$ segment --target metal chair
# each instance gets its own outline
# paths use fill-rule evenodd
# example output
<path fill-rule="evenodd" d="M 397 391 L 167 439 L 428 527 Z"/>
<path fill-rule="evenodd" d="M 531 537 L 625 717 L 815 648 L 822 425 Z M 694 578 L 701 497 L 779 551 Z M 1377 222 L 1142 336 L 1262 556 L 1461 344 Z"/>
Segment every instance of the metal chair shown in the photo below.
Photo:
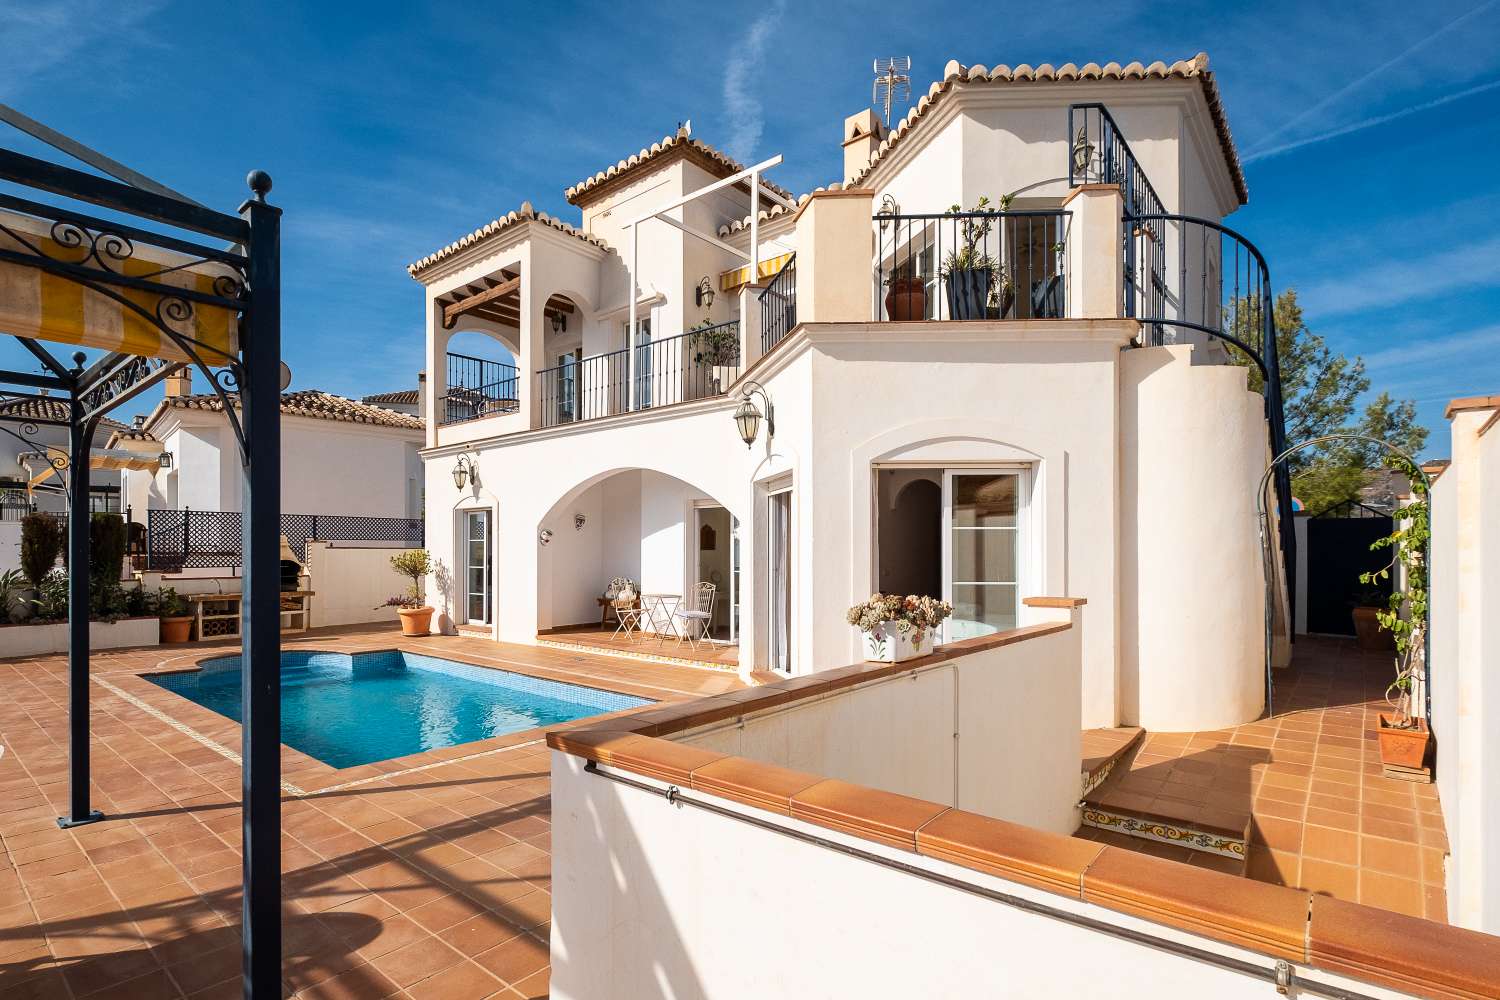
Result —
<path fill-rule="evenodd" d="M 607 615 L 613 613 L 616 618 L 617 626 L 613 634 L 617 637 L 623 630 L 627 639 L 631 639 L 631 634 L 639 630 L 643 610 L 632 581 L 627 578 L 615 578 L 610 584 L 605 593 L 606 604 L 600 626 L 607 626 Z"/>
<path fill-rule="evenodd" d="M 701 582 L 696 585 L 694 593 L 694 607 L 689 609 L 679 609 L 674 614 L 674 618 L 681 620 L 683 624 L 679 634 L 679 642 L 686 640 L 695 651 L 697 641 L 706 641 L 710 639 L 713 609 L 716 596 L 716 585 L 706 582 Z"/>

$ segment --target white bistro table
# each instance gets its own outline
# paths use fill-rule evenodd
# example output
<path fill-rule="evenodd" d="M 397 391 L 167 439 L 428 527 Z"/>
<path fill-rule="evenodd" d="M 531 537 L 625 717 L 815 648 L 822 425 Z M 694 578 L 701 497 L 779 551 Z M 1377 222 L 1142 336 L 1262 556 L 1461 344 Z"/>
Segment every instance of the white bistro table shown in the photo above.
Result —
<path fill-rule="evenodd" d="M 682 595 L 662 593 L 642 593 L 641 599 L 646 618 L 649 622 L 651 630 L 657 634 L 660 641 L 664 641 L 668 634 L 681 640 L 675 624 L 675 615 L 682 603 Z"/>

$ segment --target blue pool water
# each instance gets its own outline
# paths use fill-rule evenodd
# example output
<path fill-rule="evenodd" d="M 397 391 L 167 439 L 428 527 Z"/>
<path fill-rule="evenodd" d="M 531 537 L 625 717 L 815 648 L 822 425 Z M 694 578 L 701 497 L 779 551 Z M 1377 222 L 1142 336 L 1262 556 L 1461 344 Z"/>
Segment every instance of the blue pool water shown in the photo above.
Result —
<path fill-rule="evenodd" d="M 281 742 L 336 768 L 351 767 L 651 703 L 646 699 L 411 653 L 389 650 L 368 653 L 288 652 L 281 653 Z M 151 682 L 236 721 L 241 721 L 241 657 L 231 656 L 202 662 L 200 671 L 147 677 Z"/>

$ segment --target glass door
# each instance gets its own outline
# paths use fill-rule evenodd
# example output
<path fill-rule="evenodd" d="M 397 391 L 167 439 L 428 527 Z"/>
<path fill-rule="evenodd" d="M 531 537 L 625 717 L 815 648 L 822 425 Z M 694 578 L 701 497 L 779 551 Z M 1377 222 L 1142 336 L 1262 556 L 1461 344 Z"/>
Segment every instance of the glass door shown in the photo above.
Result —
<path fill-rule="evenodd" d="M 581 350 L 563 354 L 558 357 L 558 421 L 562 423 L 571 422 L 582 417 L 577 408 L 578 392 L 578 378 L 581 354 Z"/>
<path fill-rule="evenodd" d="M 1021 536 L 1026 506 L 1022 470 L 947 470 L 944 475 L 944 519 L 943 534 L 944 598 L 953 604 L 953 614 L 945 628 L 944 641 L 953 641 L 1015 628 L 1018 622 L 1020 578 L 1022 573 Z"/>
<path fill-rule="evenodd" d="M 492 611 L 491 572 L 492 548 L 489 510 L 474 510 L 464 512 L 463 519 L 464 524 L 465 604 L 466 622 L 490 624 Z"/>
<path fill-rule="evenodd" d="M 770 650 L 769 665 L 772 670 L 791 671 L 790 651 L 792 567 L 791 560 L 791 490 L 769 496 L 769 523 L 770 601 L 769 628 Z"/>

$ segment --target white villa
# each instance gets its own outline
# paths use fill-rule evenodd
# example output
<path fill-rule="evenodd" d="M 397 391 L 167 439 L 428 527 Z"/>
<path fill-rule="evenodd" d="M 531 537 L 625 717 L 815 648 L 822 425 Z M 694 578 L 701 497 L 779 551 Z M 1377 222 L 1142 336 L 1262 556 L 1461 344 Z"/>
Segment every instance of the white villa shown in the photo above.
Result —
<path fill-rule="evenodd" d="M 1122 250 L 1122 216 L 1166 213 L 1216 223 L 1243 203 L 1247 191 L 1212 76 L 1203 60 L 1122 71 L 950 72 L 893 131 L 864 110 L 843 123 L 844 178 L 796 199 L 768 179 L 780 157 L 747 169 L 683 129 L 567 190 L 583 221 L 575 227 L 525 205 L 409 266 L 427 294 L 427 543 L 444 570 L 432 583 L 443 624 L 517 643 L 600 620 L 599 598 L 612 578 L 627 577 L 645 594 L 690 595 L 699 581 L 716 583 L 716 634 L 735 647 L 741 672 L 808 673 L 859 659 L 859 635 L 845 623 L 845 608 L 875 590 L 930 593 L 955 603 L 947 639 L 995 632 L 1037 620 L 1023 598 L 1058 594 L 1088 599 L 1080 712 L 1083 725 L 1205 730 L 1252 720 L 1264 702 L 1263 603 L 1254 491 L 1272 439 L 1265 403 L 1217 337 L 1220 309 L 1251 293 L 1242 248 L 1205 223 L 1142 219 Z M 958 300 L 944 260 L 968 244 L 997 262 L 1006 287 L 978 305 Z M 445 356 L 450 338 L 462 330 L 490 334 L 514 354 L 517 368 Z M 748 392 L 764 418 L 749 449 L 735 417 Z M 945 217 L 949 207 L 1004 199 L 1009 211 L 997 216 Z M 1277 588 L 1275 626 L 1283 631 L 1285 591 Z"/>

